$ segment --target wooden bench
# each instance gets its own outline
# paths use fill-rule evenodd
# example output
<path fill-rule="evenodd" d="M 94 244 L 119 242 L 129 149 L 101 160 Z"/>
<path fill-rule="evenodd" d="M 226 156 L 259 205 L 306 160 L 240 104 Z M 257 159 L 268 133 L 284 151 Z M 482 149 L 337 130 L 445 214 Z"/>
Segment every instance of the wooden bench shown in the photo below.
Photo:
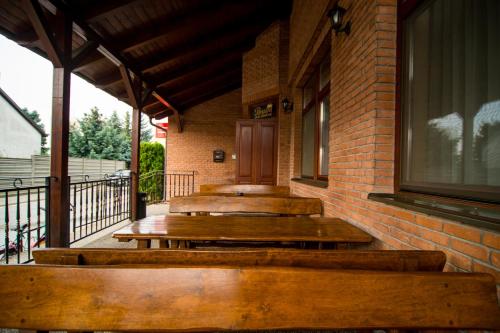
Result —
<path fill-rule="evenodd" d="M 196 196 L 194 197 L 177 197 L 171 198 L 169 207 L 171 213 L 260 213 L 290 215 L 308 215 L 321 214 L 322 210 L 321 200 L 317 198 L 289 197 L 232 197 L 210 196 Z"/>
<path fill-rule="evenodd" d="M 333 269 L 355 269 L 389 271 L 442 271 L 446 261 L 446 255 L 440 251 L 330 251 L 320 250 L 316 251 L 285 249 L 248 250 L 152 250 L 116 249 L 70 249 L 47 248 L 32 251 L 36 264 L 63 265 L 144 265 L 181 265 L 238 266 L 282 266 Z"/>
<path fill-rule="evenodd" d="M 488 274 L 425 272 L 392 272 L 273 267 L 226 268 L 208 267 L 180 267 L 164 268 L 158 267 L 2 265 L 0 271 L 0 327 L 17 329 L 103 331 L 216 331 L 224 330 L 318 329 L 473 329 L 500 330 L 500 315 L 494 278 Z"/>
<path fill-rule="evenodd" d="M 227 184 L 204 184 L 200 186 L 200 192 L 205 193 L 241 193 L 250 194 L 248 193 L 257 194 L 274 194 L 289 195 L 290 191 L 289 187 L 285 186 L 259 185 Z"/>

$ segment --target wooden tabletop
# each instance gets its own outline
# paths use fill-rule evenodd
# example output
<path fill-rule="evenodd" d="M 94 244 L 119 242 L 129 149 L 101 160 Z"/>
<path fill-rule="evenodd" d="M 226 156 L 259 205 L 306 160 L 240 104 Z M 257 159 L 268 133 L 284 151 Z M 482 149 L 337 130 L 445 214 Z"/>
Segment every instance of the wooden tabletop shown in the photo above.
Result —
<path fill-rule="evenodd" d="M 123 241 L 134 239 L 187 240 L 245 241 L 288 241 L 313 242 L 368 243 L 372 241 L 372 236 L 358 228 L 338 218 L 282 217 L 253 217 L 231 216 L 184 216 L 169 215 L 165 216 L 154 216 L 145 218 L 114 232 L 113 237 Z"/>
<path fill-rule="evenodd" d="M 282 197 L 289 198 L 287 197 L 299 198 L 299 196 L 287 193 L 254 193 L 234 192 L 193 192 L 190 196 L 194 197 L 201 196 L 212 196 L 233 197 L 237 197 L 241 196 L 246 197 Z"/>

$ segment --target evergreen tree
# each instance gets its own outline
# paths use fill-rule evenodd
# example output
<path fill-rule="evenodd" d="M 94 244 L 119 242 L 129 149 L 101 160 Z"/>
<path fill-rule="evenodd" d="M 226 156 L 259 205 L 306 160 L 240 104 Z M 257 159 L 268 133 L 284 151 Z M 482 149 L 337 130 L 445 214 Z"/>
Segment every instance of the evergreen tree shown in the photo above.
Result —
<path fill-rule="evenodd" d="M 21 111 L 35 123 L 39 127 L 45 132 L 45 127 L 40 117 L 39 113 L 35 110 L 31 111 L 31 112 L 26 108 L 22 108 Z M 42 136 L 41 141 L 41 155 L 47 155 L 50 148 L 46 147 L 47 143 L 47 138 L 46 136 Z"/>
<path fill-rule="evenodd" d="M 143 142 L 147 142 L 151 141 L 152 137 L 153 137 L 151 129 L 150 129 L 148 121 L 146 119 L 147 116 L 142 116 L 141 119 L 141 124 L 140 141 Z"/>

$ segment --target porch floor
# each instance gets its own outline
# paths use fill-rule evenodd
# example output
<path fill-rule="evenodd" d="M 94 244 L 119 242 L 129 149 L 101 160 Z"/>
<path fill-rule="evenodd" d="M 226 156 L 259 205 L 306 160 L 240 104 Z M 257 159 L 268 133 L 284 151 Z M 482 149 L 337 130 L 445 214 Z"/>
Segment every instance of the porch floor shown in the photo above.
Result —
<path fill-rule="evenodd" d="M 129 242 L 118 242 L 118 240 L 113 238 L 112 237 L 113 232 L 117 230 L 130 223 L 132 223 L 128 220 L 118 224 L 114 227 L 105 230 L 93 236 L 84 243 L 76 244 L 71 247 L 90 248 L 137 248 L 137 241 L 133 240 Z M 146 216 L 159 215 L 163 215 L 167 214 L 169 210 L 168 203 L 162 203 L 158 204 L 148 205 L 146 211 Z M 158 244 L 153 243 L 153 247 Z"/>

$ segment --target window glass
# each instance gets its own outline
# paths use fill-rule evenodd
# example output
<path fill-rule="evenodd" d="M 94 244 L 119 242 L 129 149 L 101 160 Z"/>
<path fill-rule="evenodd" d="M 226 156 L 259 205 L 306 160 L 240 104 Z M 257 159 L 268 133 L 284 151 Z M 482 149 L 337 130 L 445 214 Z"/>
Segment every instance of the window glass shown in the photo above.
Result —
<path fill-rule="evenodd" d="M 500 1 L 494 0 L 434 0 L 416 10 L 404 23 L 404 49 L 402 87 L 402 185 L 428 186 L 437 189 L 461 188 L 477 190 L 478 186 L 484 190 L 492 192 L 490 186 L 500 187 L 500 27 L 498 20 Z"/>
<path fill-rule="evenodd" d="M 327 95 L 322 101 L 320 105 L 319 130 L 320 128 L 319 161 L 319 168 L 320 166 L 319 174 L 323 176 L 328 176 L 329 152 L 329 98 Z"/>
<path fill-rule="evenodd" d="M 308 177 L 314 177 L 314 165 L 315 137 L 314 133 L 315 127 L 315 112 L 314 107 L 303 115 L 302 132 L 302 175 Z"/>

